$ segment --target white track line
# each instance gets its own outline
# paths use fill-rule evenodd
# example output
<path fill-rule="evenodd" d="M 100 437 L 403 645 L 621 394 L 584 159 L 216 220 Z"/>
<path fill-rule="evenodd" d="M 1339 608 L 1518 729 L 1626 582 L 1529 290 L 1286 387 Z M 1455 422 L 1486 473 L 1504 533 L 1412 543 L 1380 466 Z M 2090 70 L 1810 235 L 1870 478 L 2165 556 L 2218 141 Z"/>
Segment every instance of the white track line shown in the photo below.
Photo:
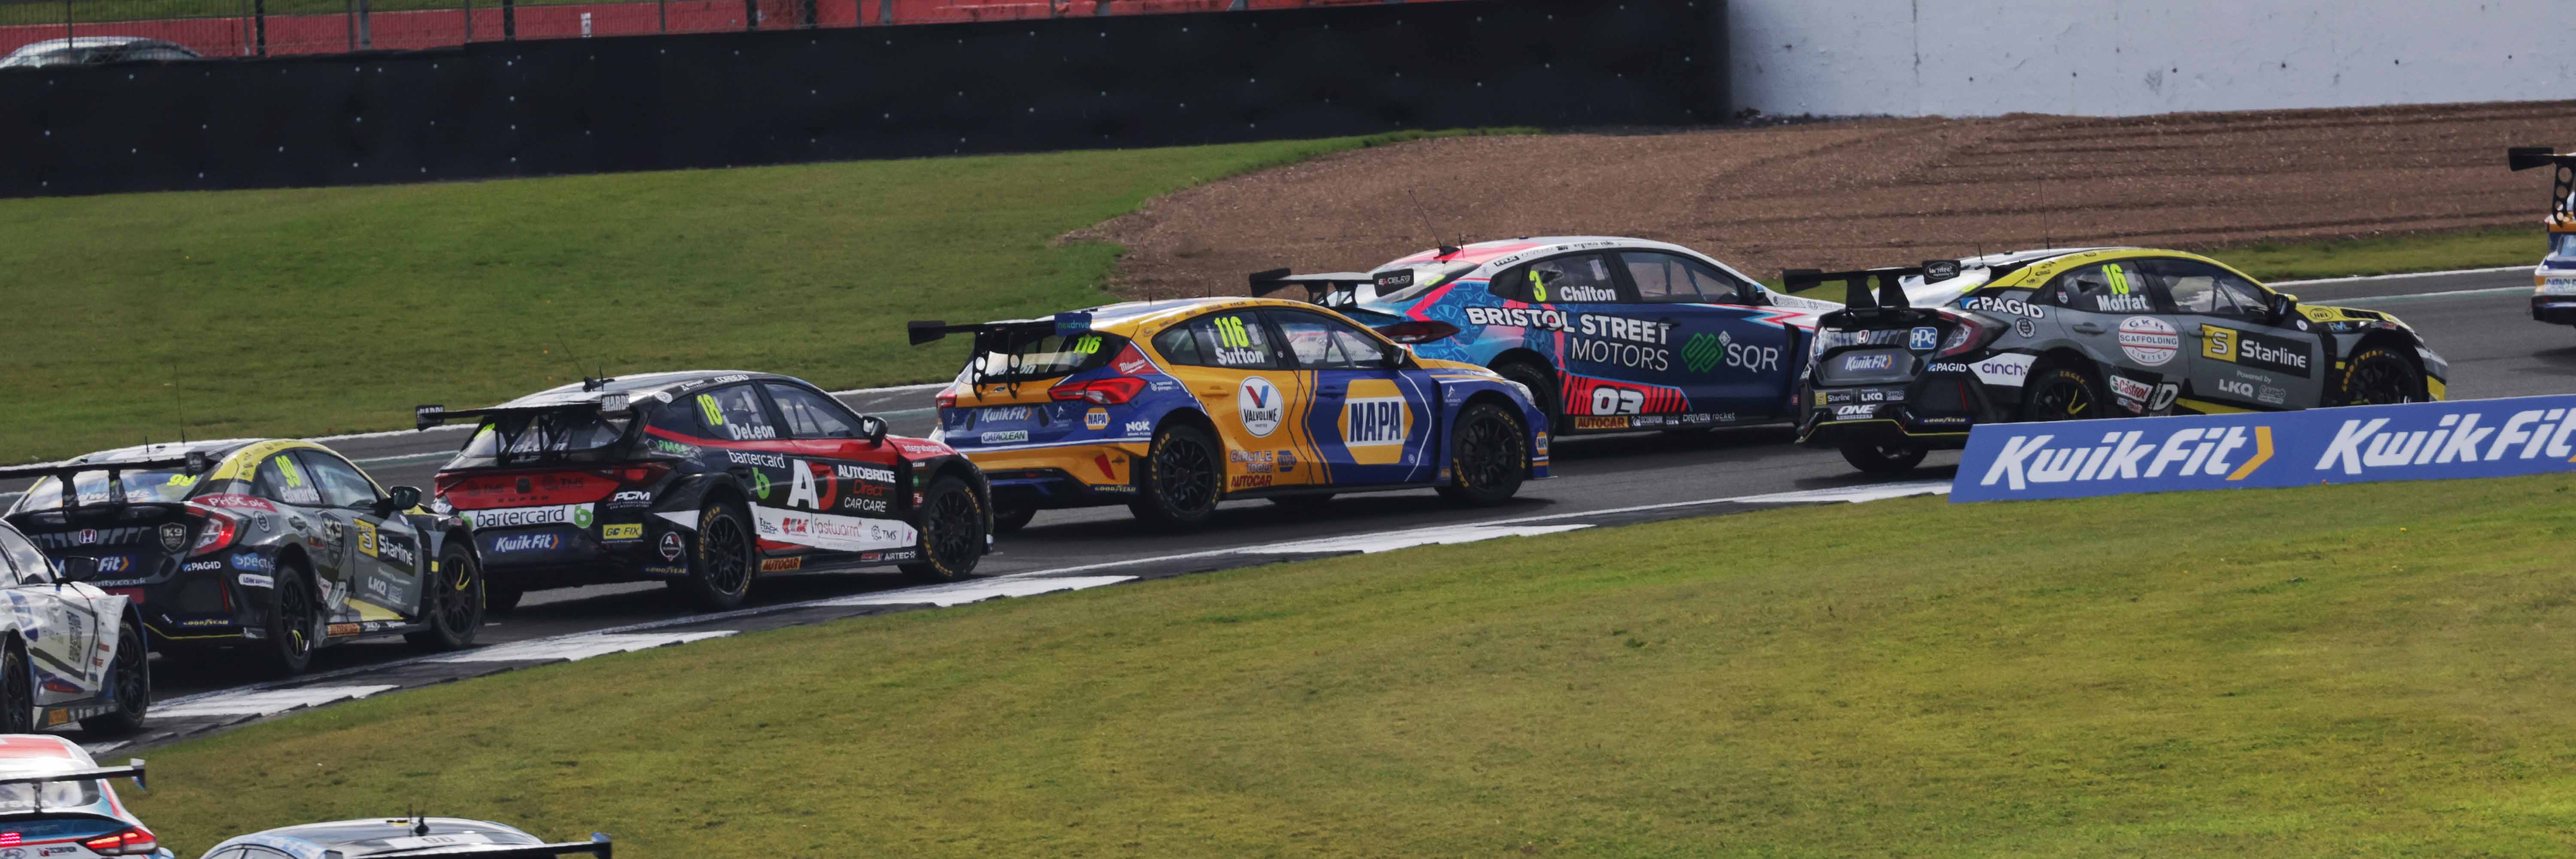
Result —
<path fill-rule="evenodd" d="M 2519 294 L 2530 294 L 2533 288 L 2529 285 L 2508 287 L 2385 296 L 2366 296 L 2331 300 L 2340 305 L 2360 305 L 2374 303 L 2399 302 L 2480 296 Z"/>
<path fill-rule="evenodd" d="M 2413 278 L 2495 273 L 2534 270 L 2536 265 L 2514 266 L 2378 275 L 2268 282 L 2267 285 L 2275 287 L 2362 283 Z"/>

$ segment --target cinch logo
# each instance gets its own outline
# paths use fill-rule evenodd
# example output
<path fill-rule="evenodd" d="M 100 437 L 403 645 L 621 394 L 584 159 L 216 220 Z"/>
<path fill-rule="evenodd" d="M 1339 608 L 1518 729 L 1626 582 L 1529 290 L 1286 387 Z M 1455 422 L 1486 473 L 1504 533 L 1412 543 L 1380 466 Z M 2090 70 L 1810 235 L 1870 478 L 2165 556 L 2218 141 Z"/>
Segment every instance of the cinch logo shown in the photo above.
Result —
<path fill-rule="evenodd" d="M 1237 403 L 1240 423 L 1247 432 L 1256 437 L 1266 437 L 1275 432 L 1284 413 L 1281 394 L 1275 385 L 1265 378 L 1255 376 L 1246 378 L 1238 392 Z"/>
<path fill-rule="evenodd" d="M 1991 486 L 2002 480 L 2013 490 L 2022 490 L 2034 483 L 2046 484 L 2099 480 L 2159 478 L 2171 471 L 2176 477 L 2225 475 L 2228 481 L 2243 480 L 2273 455 L 2271 428 L 2258 426 L 2249 434 L 2246 427 L 2180 429 L 2155 440 L 2141 441 L 2146 431 L 2111 432 L 2104 435 L 2099 446 L 2051 447 L 2055 434 L 2010 437 L 1980 479 L 1980 485 Z M 2250 443 L 2255 449 L 2238 460 Z"/>

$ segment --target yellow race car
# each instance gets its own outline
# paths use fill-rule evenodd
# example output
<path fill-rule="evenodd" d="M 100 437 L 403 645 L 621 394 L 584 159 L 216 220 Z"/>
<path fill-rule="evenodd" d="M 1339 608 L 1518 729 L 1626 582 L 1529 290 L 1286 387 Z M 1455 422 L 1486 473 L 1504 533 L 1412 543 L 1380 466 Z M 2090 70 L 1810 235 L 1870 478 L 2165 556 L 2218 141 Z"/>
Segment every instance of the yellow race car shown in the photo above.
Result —
<path fill-rule="evenodd" d="M 974 348 L 956 382 L 937 396 L 939 427 L 932 436 L 969 457 L 990 478 L 997 531 L 1016 530 L 1039 510 L 1124 504 L 1146 521 L 1178 527 L 1203 526 L 1221 501 L 1263 498 L 1285 505 L 1315 505 L 1338 493 L 1430 488 L 1459 503 L 1490 506 L 1512 497 L 1524 481 L 1548 476 L 1548 420 L 1525 387 L 1475 365 L 1419 358 L 1406 346 L 1456 334 L 1447 323 L 1413 321 L 1373 330 L 1325 308 L 1285 300 L 1225 298 L 1119 304 L 1028 320 L 953 326 L 934 321 L 908 324 L 914 345 L 971 333 Z"/>

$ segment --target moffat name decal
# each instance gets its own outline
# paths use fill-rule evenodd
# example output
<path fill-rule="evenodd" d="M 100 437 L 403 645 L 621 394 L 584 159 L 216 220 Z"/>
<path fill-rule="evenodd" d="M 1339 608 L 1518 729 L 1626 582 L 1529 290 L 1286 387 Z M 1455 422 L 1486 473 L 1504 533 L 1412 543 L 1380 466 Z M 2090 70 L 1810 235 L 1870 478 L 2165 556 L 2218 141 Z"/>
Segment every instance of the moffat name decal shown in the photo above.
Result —
<path fill-rule="evenodd" d="M 2029 425 L 1986 425 L 1974 429 L 1953 487 L 1953 501 L 2070 497 L 2126 493 L 2401 480 L 2498 477 L 2576 471 L 2576 395 L 2486 401 L 2351 407 L 2264 414 L 2192 416 Z"/>

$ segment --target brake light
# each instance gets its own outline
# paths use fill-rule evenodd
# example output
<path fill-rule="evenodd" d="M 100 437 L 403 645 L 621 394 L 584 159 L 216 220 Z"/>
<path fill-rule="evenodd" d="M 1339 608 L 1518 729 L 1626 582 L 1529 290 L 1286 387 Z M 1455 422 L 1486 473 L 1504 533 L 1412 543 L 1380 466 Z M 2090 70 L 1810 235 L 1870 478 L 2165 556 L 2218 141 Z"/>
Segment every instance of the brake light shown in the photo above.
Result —
<path fill-rule="evenodd" d="M 1411 320 L 1374 329 L 1396 343 L 1410 345 L 1433 342 L 1458 334 L 1461 330 L 1456 326 L 1445 322 L 1426 320 Z"/>
<path fill-rule="evenodd" d="M 158 850 L 157 838 L 149 831 L 137 825 L 113 834 L 81 841 L 82 846 L 99 855 L 148 855 Z"/>
<path fill-rule="evenodd" d="M 187 555 L 192 557 L 214 553 L 230 547 L 241 532 L 241 520 L 232 515 L 193 504 L 188 508 L 190 512 L 204 521 L 198 528 L 198 539 Z"/>
<path fill-rule="evenodd" d="M 1063 385 L 1053 388 L 1050 393 L 1055 401 L 1085 401 L 1101 405 L 1116 405 L 1128 402 L 1144 389 L 1147 383 L 1143 379 L 1132 377 L 1112 377 L 1088 382 Z"/>
<path fill-rule="evenodd" d="M 955 408 L 958 397 L 957 389 L 953 386 L 942 390 L 934 397 L 935 407 L 942 409 Z"/>
<path fill-rule="evenodd" d="M 649 485 L 658 482 L 672 470 L 668 463 L 646 463 L 644 464 L 624 466 L 613 470 L 612 475 L 624 485 L 630 486 Z"/>
<path fill-rule="evenodd" d="M 1947 333 L 1933 357 L 1945 358 L 1963 355 L 1983 348 L 2009 330 L 2008 326 L 1972 315 L 1943 312 L 1943 316 L 1953 323 L 1954 327 Z"/>

